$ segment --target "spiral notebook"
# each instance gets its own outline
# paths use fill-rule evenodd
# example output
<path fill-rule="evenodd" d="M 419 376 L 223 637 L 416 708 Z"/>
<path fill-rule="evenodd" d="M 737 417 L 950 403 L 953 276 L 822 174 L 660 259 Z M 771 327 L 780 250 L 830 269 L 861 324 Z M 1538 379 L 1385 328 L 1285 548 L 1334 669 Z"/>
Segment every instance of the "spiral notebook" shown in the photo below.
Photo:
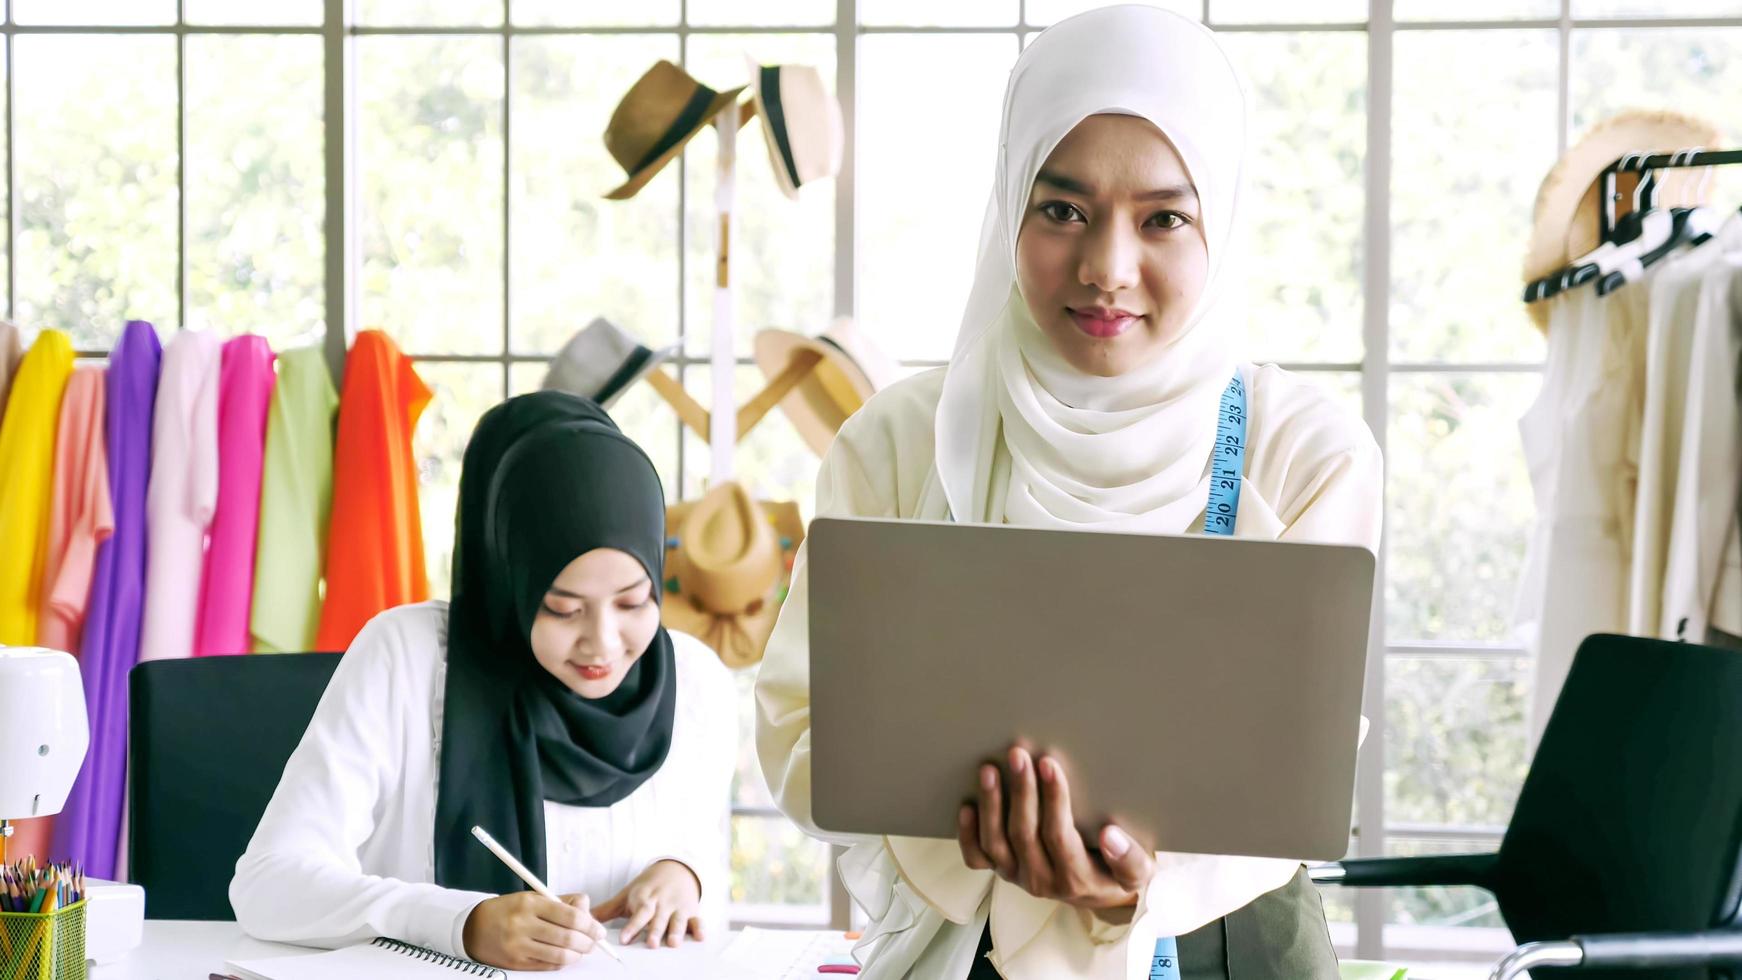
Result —
<path fill-rule="evenodd" d="M 504 970 L 385 938 L 379 938 L 370 943 L 324 953 L 226 963 L 227 970 L 242 980 L 347 980 L 354 977 L 375 980 L 454 980 L 467 977 L 507 980 L 508 974 Z"/>
<path fill-rule="evenodd" d="M 508 971 L 382 937 L 370 943 L 323 953 L 229 962 L 226 970 L 241 980 L 455 980 L 478 978 L 485 980 L 519 980 L 570 976 L 686 980 L 750 980 L 760 975 L 757 971 L 720 959 L 722 943 L 687 943 L 678 948 L 651 949 L 635 945 L 614 947 L 622 958 L 622 964 L 602 956 L 587 956 L 580 963 L 560 971 L 539 973 Z"/>

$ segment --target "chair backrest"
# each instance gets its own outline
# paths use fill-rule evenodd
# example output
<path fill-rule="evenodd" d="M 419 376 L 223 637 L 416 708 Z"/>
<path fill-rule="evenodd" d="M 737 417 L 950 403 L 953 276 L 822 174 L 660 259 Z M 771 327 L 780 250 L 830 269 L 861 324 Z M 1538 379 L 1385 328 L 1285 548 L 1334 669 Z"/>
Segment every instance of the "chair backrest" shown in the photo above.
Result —
<path fill-rule="evenodd" d="M 145 662 L 131 672 L 129 859 L 131 879 L 145 888 L 147 918 L 229 920 L 235 917 L 226 894 L 237 862 L 250 840 L 288 760 L 301 739 L 340 657 L 336 654 L 275 654 Z"/>
<path fill-rule="evenodd" d="M 1500 850 L 1493 890 L 1501 913 L 1519 943 L 1606 932 L 1689 931 L 1736 924 L 1742 849 L 1742 654 L 1699 645 L 1597 634 L 1582 643 L 1543 734 Z M 1727 975 L 1698 968 L 1649 972 L 1657 980 L 1700 980 Z M 1546 975 L 1637 980 L 1641 972 L 1545 970 Z"/>

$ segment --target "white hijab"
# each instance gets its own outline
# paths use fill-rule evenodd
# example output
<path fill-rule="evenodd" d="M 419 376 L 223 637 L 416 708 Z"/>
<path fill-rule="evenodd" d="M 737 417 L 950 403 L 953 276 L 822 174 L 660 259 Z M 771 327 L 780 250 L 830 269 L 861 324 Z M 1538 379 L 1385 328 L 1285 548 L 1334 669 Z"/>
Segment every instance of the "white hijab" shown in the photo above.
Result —
<path fill-rule="evenodd" d="M 936 470 L 951 512 L 957 520 L 1182 532 L 1202 515 L 1219 398 L 1236 366 L 1230 349 L 1239 314 L 1233 307 L 1240 285 L 1229 281 L 1246 143 L 1246 95 L 1233 65 L 1207 27 L 1171 12 L 1132 3 L 1099 9 L 1062 21 L 1037 37 L 1016 62 L 1007 85 L 994 185 L 984 221 L 974 283 L 944 384 L 936 421 Z M 1175 145 L 1199 194 L 1209 263 L 1205 287 L 1180 336 L 1146 365 L 1112 379 L 1087 375 L 1071 367 L 1033 320 L 1015 282 L 1016 240 L 1037 173 L 1058 143 L 1087 116 L 1104 113 L 1138 116 L 1155 124 Z M 1004 485 L 993 486 L 1000 444 L 1009 457 Z"/>

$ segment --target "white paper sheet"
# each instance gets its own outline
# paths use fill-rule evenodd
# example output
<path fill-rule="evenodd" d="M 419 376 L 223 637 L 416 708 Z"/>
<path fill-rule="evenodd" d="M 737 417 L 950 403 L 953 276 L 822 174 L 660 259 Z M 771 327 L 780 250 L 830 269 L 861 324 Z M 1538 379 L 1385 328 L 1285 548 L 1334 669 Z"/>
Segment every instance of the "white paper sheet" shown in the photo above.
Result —
<path fill-rule="evenodd" d="M 746 928 L 732 939 L 719 959 L 724 963 L 751 969 L 759 980 L 819 980 L 817 968 L 831 958 L 850 957 L 853 943 L 840 932 Z"/>
<path fill-rule="evenodd" d="M 723 941 L 704 943 L 687 942 L 680 947 L 648 949 L 644 944 L 625 946 L 613 944 L 613 948 L 622 958 L 621 965 L 600 953 L 588 954 L 581 962 L 560 971 L 550 972 L 509 971 L 510 980 L 545 980 L 549 978 L 582 977 L 610 980 L 614 978 L 634 978 L 640 980 L 758 980 L 768 975 L 759 971 L 754 972 L 725 961 L 724 952 L 730 943 Z"/>

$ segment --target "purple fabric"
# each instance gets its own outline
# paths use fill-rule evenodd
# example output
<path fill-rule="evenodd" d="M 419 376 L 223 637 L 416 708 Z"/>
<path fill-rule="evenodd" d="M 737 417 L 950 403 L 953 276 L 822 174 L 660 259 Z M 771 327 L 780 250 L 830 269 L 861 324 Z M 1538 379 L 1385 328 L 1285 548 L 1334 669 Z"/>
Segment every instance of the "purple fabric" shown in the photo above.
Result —
<path fill-rule="evenodd" d="M 145 505 L 151 453 L 152 422 L 162 351 L 155 329 L 144 321 L 129 321 L 110 355 L 106 384 L 106 440 L 115 531 L 97 552 L 80 658 L 91 736 L 87 757 L 63 810 L 54 823 L 52 853 L 56 859 L 82 861 L 89 876 L 115 878 L 125 786 L 128 711 L 127 675 L 137 661 L 143 604 L 147 546 Z"/>

